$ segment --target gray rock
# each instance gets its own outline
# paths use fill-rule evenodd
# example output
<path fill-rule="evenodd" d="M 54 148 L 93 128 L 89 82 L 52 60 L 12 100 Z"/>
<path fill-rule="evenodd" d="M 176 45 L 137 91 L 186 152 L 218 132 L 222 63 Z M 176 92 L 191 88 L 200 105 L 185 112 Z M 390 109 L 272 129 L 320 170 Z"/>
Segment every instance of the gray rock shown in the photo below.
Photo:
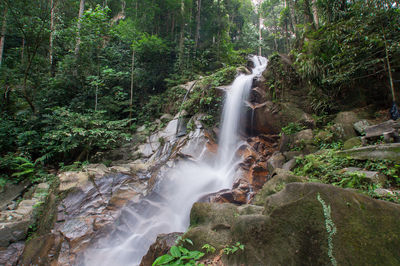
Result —
<path fill-rule="evenodd" d="M 84 172 L 80 172 L 68 171 L 69 172 L 64 172 L 59 175 L 60 184 L 59 185 L 59 190 L 61 191 L 65 191 L 69 190 L 73 188 L 84 186 L 89 182 L 89 174 Z"/>
<path fill-rule="evenodd" d="M 289 171 L 291 171 L 296 165 L 296 159 L 292 158 L 294 159 L 292 159 L 285 163 L 282 167 L 282 169 Z"/>
<path fill-rule="evenodd" d="M 373 191 L 380 196 L 392 196 L 396 194 L 390 190 L 381 188 L 378 188 Z"/>
<path fill-rule="evenodd" d="M 305 129 L 307 130 L 303 130 L 295 134 L 294 138 L 294 142 L 295 144 L 304 143 L 308 143 L 312 142 L 314 137 L 311 129 Z"/>
<path fill-rule="evenodd" d="M 12 244 L 5 249 L 4 250 L 0 250 L 0 265 L 11 266 L 16 266 L 25 246 L 24 242 L 18 242 Z"/>
<path fill-rule="evenodd" d="M 3 210 L 7 208 L 8 204 L 9 204 L 14 200 L 18 198 L 22 194 L 24 190 L 26 190 L 28 186 L 28 182 L 22 182 L 18 184 L 7 184 L 5 185 L 0 193 L 0 210 Z"/>
<path fill-rule="evenodd" d="M 362 142 L 360 138 L 361 137 L 354 137 L 349 139 L 344 142 L 343 147 L 345 149 L 349 149 L 359 146 L 361 146 Z"/>
<path fill-rule="evenodd" d="M 334 120 L 335 124 L 334 124 L 332 129 L 340 139 L 347 140 L 358 135 L 356 133 L 352 125 L 360 120 L 356 113 L 354 112 L 340 112 L 336 117 Z"/>
<path fill-rule="evenodd" d="M 357 148 L 336 152 L 340 156 L 349 156 L 356 159 L 365 160 L 371 159 L 376 160 L 392 160 L 400 163 L 400 143 L 392 143 L 390 144 L 376 145 Z"/>
<path fill-rule="evenodd" d="M 288 152 L 284 152 L 283 154 L 285 157 L 287 161 L 289 161 L 302 154 L 300 151 L 286 151 Z"/>
<path fill-rule="evenodd" d="M 282 153 L 278 152 L 275 152 L 267 161 L 267 170 L 271 173 L 275 171 L 275 169 L 279 168 L 283 168 L 282 167 L 285 161 L 285 158 Z"/>
<path fill-rule="evenodd" d="M 349 167 L 343 169 L 345 173 L 352 173 L 357 172 L 361 174 L 365 175 L 365 178 L 370 179 L 372 183 L 384 185 L 387 180 L 386 176 L 376 171 L 366 171 L 359 168 L 353 167 Z"/>
<path fill-rule="evenodd" d="M 173 119 L 173 116 L 170 114 L 163 114 L 160 118 L 161 121 L 165 122 L 169 121 Z"/>
<path fill-rule="evenodd" d="M 370 126 L 369 122 L 366 120 L 361 120 L 353 124 L 354 129 L 355 129 L 358 134 L 363 135 L 365 134 L 365 129 L 369 126 Z"/>

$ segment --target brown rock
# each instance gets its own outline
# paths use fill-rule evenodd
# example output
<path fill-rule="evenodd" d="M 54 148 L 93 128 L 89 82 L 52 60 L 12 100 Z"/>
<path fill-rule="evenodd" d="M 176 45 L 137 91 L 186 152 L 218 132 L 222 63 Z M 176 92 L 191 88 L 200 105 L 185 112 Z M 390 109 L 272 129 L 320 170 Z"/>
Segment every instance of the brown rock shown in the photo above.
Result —
<path fill-rule="evenodd" d="M 179 237 L 183 235 L 183 233 L 175 232 L 173 233 L 165 234 L 161 234 L 157 236 L 156 242 L 151 245 L 147 253 L 142 259 L 140 266 L 151 266 L 155 259 L 160 256 L 166 254 L 173 245 L 175 245 L 175 242 L 178 238 Z"/>
<path fill-rule="evenodd" d="M 18 261 L 24 249 L 25 245 L 23 242 L 18 242 L 12 244 L 6 248 L 4 248 L 0 249 L 0 265 L 9 266 L 14 266 L 18 264 Z"/>

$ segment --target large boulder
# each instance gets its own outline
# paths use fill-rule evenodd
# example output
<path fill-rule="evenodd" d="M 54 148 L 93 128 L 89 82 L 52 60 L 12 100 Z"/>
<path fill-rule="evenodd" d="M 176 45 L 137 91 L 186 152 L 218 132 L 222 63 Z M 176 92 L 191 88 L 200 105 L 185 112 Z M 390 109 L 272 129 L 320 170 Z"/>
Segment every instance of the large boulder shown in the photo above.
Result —
<path fill-rule="evenodd" d="M 283 103 L 278 104 L 271 101 L 267 101 L 263 103 L 253 106 L 254 110 L 249 110 L 250 113 L 249 116 L 254 118 L 249 120 L 252 124 L 247 127 L 253 126 L 252 132 L 255 134 L 276 134 L 280 132 L 282 128 L 287 125 L 291 122 L 295 123 L 299 123 L 311 128 L 315 126 L 315 122 L 312 117 L 301 109 L 297 107 L 297 105 L 289 102 Z"/>
<path fill-rule="evenodd" d="M 398 251 L 400 246 L 400 205 L 373 199 L 364 195 L 348 190 L 329 185 L 314 183 L 289 183 L 282 191 L 261 199 L 264 203 L 264 208 L 260 207 L 246 213 L 240 209 L 244 208 L 228 204 L 197 203 L 193 206 L 191 214 L 191 227 L 184 236 L 194 240 L 195 248 L 199 250 L 206 243 L 211 244 L 218 249 L 239 242 L 244 245 L 244 251 L 238 251 L 233 254 L 222 256 L 222 261 L 227 265 L 326 265 L 334 263 L 338 265 L 400 265 L 400 255 Z"/>
<path fill-rule="evenodd" d="M 340 139 L 347 140 L 353 137 L 354 137 L 358 136 L 354 128 L 353 124 L 359 121 L 360 119 L 358 115 L 354 112 L 350 111 L 345 111 L 347 112 L 339 112 L 334 120 L 334 124 L 332 128 L 332 129 Z"/>

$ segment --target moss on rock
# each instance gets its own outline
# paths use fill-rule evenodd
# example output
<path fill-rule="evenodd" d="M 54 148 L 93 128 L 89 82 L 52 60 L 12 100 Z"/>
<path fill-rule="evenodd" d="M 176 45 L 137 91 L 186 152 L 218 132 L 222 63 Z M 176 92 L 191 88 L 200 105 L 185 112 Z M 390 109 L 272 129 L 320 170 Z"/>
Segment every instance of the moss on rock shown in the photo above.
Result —
<path fill-rule="evenodd" d="M 239 211 L 239 207 L 229 204 L 196 203 L 191 213 L 196 216 L 197 225 L 193 224 L 185 236 L 191 238 L 196 244 L 196 249 L 205 244 L 213 244 L 218 248 L 239 242 L 245 246 L 244 251 L 239 251 L 230 255 L 223 255 L 222 260 L 227 265 L 330 265 L 333 257 L 339 265 L 399 265 L 400 261 L 399 249 L 400 245 L 400 206 L 392 203 L 376 200 L 349 190 L 339 188 L 329 185 L 313 183 L 289 183 L 283 190 L 264 199 L 264 210 L 261 215 L 258 207 L 254 213 L 248 214 Z M 331 235 L 332 247 L 328 245 L 329 231 L 325 225 L 328 220 L 336 229 L 336 233 Z M 217 221 L 225 223 L 223 228 L 213 230 L 211 225 L 215 225 Z M 318 199 L 318 195 L 324 201 L 325 207 Z M 332 256 L 327 255 L 330 249 Z M 216 218 L 218 217 L 228 215 L 224 218 Z"/>

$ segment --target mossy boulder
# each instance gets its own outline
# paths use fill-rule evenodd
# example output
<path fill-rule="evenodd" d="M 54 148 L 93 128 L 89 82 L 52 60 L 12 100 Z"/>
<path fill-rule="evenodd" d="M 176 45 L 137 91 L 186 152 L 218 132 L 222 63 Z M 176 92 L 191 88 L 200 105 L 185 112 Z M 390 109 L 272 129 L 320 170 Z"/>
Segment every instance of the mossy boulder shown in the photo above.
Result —
<path fill-rule="evenodd" d="M 230 204 L 197 203 L 193 206 L 191 217 L 196 219 L 185 236 L 194 240 L 197 250 L 206 243 L 215 245 L 217 249 L 239 242 L 245 246 L 244 251 L 238 251 L 233 254 L 222 256 L 222 261 L 227 265 L 329 265 L 332 260 L 336 260 L 338 265 L 400 265 L 400 259 L 400 206 L 392 203 L 376 200 L 361 194 L 329 185 L 313 183 L 290 183 L 281 191 L 265 198 L 264 207 L 262 213 L 258 211 L 246 213 L 240 212 L 237 206 Z M 332 242 L 332 257 L 328 255 L 329 248 L 328 243 L 329 234 L 326 225 L 327 220 L 335 226 L 337 232 L 331 236 Z M 219 219 L 224 224 L 217 228 L 212 228 L 209 224 L 214 224 Z M 224 218 L 216 216 L 228 215 Z"/>
<path fill-rule="evenodd" d="M 266 182 L 261 190 L 258 192 L 253 201 L 253 204 L 260 205 L 264 205 L 265 200 L 267 197 L 284 189 L 285 185 L 289 183 L 296 182 L 303 182 L 307 179 L 305 177 L 297 176 L 292 173 L 292 172 L 282 169 L 276 169 L 274 174 L 271 179 Z"/>
<path fill-rule="evenodd" d="M 343 147 L 345 149 L 349 149 L 359 146 L 361 146 L 362 143 L 360 138 L 358 137 L 354 137 L 352 138 L 351 138 L 344 142 Z"/>

